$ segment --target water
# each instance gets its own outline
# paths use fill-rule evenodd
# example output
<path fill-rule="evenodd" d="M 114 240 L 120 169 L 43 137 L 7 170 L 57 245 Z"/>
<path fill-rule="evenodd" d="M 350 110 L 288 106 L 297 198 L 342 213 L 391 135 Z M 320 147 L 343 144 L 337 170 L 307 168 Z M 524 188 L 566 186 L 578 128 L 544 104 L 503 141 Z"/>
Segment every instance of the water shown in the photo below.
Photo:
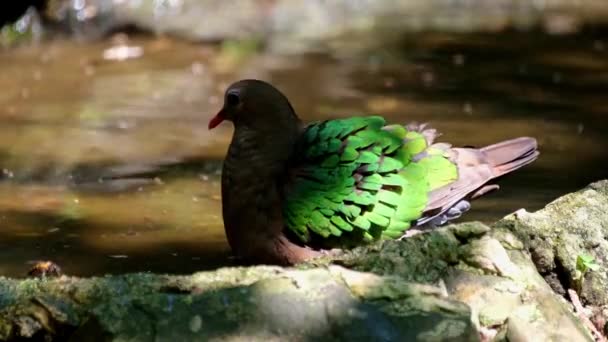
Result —
<path fill-rule="evenodd" d="M 287 93 L 302 118 L 309 120 L 377 112 L 393 122 L 427 121 L 444 133 L 443 140 L 459 145 L 483 145 L 524 134 L 538 138 L 542 155 L 536 163 L 501 181 L 501 190 L 475 202 L 465 219 L 491 222 L 521 207 L 534 210 L 561 195 L 608 176 L 605 166 L 608 105 L 604 104 L 608 83 L 608 44 L 599 32 L 590 31 L 570 36 L 515 33 L 476 35 L 423 34 L 407 37 L 390 49 L 341 58 L 321 55 L 280 56 L 255 53 L 249 45 L 241 48 L 191 44 L 160 38 L 133 38 L 126 43 L 131 49 L 107 50 L 125 42 L 113 40 L 84 44 L 60 40 L 0 52 L 0 170 L 0 275 L 23 276 L 33 261 L 50 259 L 58 263 L 67 274 L 82 275 L 144 271 L 180 273 L 212 268 L 232 263 L 223 233 L 220 214 L 219 167 L 231 135 L 231 128 L 226 124 L 209 133 L 205 123 L 219 109 L 223 90 L 233 80 L 249 77 L 269 79 Z M 140 179 L 97 182 L 100 177 L 118 173 L 141 170 L 151 182 L 140 184 Z M 144 55 L 122 61 L 103 59 L 107 55 L 139 51 Z M 168 166 L 161 170 L 149 165 L 170 164 L 180 159 L 188 162 L 180 167 Z"/>

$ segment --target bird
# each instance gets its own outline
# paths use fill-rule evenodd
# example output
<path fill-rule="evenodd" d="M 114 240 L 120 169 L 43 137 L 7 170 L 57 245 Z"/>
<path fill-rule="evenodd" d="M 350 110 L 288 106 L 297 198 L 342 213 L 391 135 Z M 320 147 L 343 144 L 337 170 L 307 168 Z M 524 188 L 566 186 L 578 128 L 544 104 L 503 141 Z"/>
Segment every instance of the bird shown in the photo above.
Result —
<path fill-rule="evenodd" d="M 380 116 L 360 116 L 303 123 L 286 96 L 269 82 L 253 79 L 244 79 L 231 84 L 225 91 L 222 108 L 207 124 L 210 130 L 228 120 L 235 128 L 222 166 L 221 181 L 222 216 L 227 240 L 235 257 L 248 262 L 263 264 L 292 265 L 325 255 L 330 251 L 358 246 L 380 240 L 404 238 L 409 229 L 440 226 L 460 216 L 470 208 L 470 201 L 498 188 L 491 181 L 533 162 L 539 155 L 536 139 L 529 137 L 518 137 L 481 148 L 453 147 L 449 143 L 436 142 L 439 132 L 425 124 L 389 124 Z"/>

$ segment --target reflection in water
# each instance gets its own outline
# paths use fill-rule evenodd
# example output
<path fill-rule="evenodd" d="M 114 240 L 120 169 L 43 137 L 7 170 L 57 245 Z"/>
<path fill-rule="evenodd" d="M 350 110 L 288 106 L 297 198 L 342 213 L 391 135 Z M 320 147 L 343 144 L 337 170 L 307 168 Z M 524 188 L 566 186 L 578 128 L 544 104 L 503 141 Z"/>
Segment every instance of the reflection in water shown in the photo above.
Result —
<path fill-rule="evenodd" d="M 300 115 L 307 120 L 366 113 L 384 114 L 392 122 L 427 121 L 444 133 L 444 140 L 459 145 L 483 145 L 523 134 L 538 137 L 542 154 L 536 163 L 501 181 L 502 190 L 474 203 L 473 211 L 464 218 L 491 221 L 523 206 L 533 211 L 558 196 L 608 175 L 604 167 L 608 108 L 604 96 L 608 83 L 608 54 L 598 34 L 553 37 L 532 34 L 466 35 L 426 34 L 404 38 L 402 48 L 339 60 L 319 55 L 287 57 L 250 54 L 235 56 L 217 47 L 181 43 L 164 39 L 140 39 L 129 43 L 142 48 L 143 56 L 119 62 L 102 59 L 109 42 L 83 45 L 56 40 L 37 47 L 24 47 L 0 54 L 0 160 L 0 274 L 23 276 L 30 261 L 54 259 L 67 273 L 84 275 L 133 271 L 188 272 L 230 263 L 221 225 L 219 193 L 219 166 L 232 132 L 227 125 L 210 134 L 205 123 L 220 105 L 223 88 L 234 79 L 249 77 L 269 79 L 287 93 Z M 141 177 L 113 182 L 108 175 L 140 173 L 148 182 L 142 186 Z M 180 160 L 190 161 L 178 167 L 169 165 Z"/>

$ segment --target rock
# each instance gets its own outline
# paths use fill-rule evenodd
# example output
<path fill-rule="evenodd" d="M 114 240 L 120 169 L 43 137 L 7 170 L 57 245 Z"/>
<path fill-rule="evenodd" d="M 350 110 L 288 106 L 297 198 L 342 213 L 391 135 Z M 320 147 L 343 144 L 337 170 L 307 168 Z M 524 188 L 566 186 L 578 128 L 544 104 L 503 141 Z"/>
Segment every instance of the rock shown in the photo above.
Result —
<path fill-rule="evenodd" d="M 513 278 L 518 276 L 517 269 L 510 260 L 505 249 L 502 246 L 499 241 L 488 236 L 474 240 L 470 243 L 461 247 L 466 250 L 463 253 L 463 261 L 470 265 L 490 274 L 497 274 L 504 277 Z"/>
<path fill-rule="evenodd" d="M 391 341 L 398 340 L 443 341 L 447 340 L 474 341 L 478 339 L 477 332 L 469 318 L 471 314 L 467 305 L 445 297 L 440 289 L 432 286 L 408 283 L 399 278 L 351 271 L 339 266 L 300 270 L 260 266 L 249 268 L 232 268 L 180 277 L 137 274 L 111 277 L 84 279 L 62 277 L 55 280 L 25 280 L 21 281 L 2 279 L 0 331 L 0 339 L 5 340 L 11 337 L 29 337 L 39 334 L 52 336 L 60 324 L 62 329 L 74 331 L 75 336 L 85 336 L 85 330 L 108 336 L 113 340 L 145 341 L 154 340 L 203 341 L 212 340 L 299 340 L 306 339 Z M 45 311 L 46 318 L 31 313 L 41 305 L 33 302 L 42 297 L 46 298 Z M 55 327 L 48 326 L 43 322 L 53 322 Z"/>
<path fill-rule="evenodd" d="M 577 258 L 582 255 L 592 256 L 596 263 L 600 265 L 597 271 L 588 270 L 583 276 L 582 287 L 580 294 L 582 301 L 587 304 L 599 306 L 608 306 L 608 181 L 601 181 L 592 184 L 585 189 L 564 196 L 547 205 L 544 209 L 534 213 L 528 213 L 524 209 L 510 215 L 498 222 L 495 226 L 508 229 L 520 239 L 530 251 L 533 260 L 538 270 L 554 287 L 557 292 L 563 292 L 566 288 L 577 288 Z M 556 283 L 557 278 L 561 283 Z"/>

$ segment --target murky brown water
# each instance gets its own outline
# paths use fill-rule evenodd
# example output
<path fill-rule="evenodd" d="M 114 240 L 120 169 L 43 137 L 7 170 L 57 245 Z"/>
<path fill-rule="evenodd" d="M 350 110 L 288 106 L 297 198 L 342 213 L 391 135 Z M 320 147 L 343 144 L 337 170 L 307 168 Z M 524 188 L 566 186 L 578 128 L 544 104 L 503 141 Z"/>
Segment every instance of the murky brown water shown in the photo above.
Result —
<path fill-rule="evenodd" d="M 538 34 L 464 35 L 428 34 L 408 37 L 395 49 L 342 59 L 325 56 L 274 56 L 251 54 L 247 50 L 190 44 L 164 39 L 141 38 L 129 41 L 129 45 L 143 48 L 143 57 L 122 61 L 103 60 L 103 52 L 114 44 L 110 41 L 86 45 L 61 41 L 0 52 L 0 170 L 0 275 L 22 276 L 33 260 L 48 259 L 58 262 L 68 274 L 85 275 L 133 271 L 188 272 L 230 263 L 221 225 L 219 193 L 219 166 L 232 131 L 228 124 L 210 133 L 205 125 L 220 105 L 221 93 L 230 81 L 251 76 L 273 81 L 289 95 L 301 116 L 307 120 L 363 113 L 380 113 L 393 122 L 427 121 L 444 132 L 444 141 L 479 146 L 523 134 L 538 137 L 542 154 L 537 163 L 501 181 L 502 190 L 475 202 L 474 209 L 464 218 L 491 221 L 523 206 L 533 211 L 554 198 L 608 175 L 605 165 L 607 136 L 608 44 L 599 33 L 589 32 L 580 35 L 552 37 Z M 120 166 L 131 172 L 144 165 L 187 158 L 189 164 L 148 173 L 153 183 L 140 187 L 114 181 L 97 182 L 99 177 L 118 172 L 113 166 Z"/>

